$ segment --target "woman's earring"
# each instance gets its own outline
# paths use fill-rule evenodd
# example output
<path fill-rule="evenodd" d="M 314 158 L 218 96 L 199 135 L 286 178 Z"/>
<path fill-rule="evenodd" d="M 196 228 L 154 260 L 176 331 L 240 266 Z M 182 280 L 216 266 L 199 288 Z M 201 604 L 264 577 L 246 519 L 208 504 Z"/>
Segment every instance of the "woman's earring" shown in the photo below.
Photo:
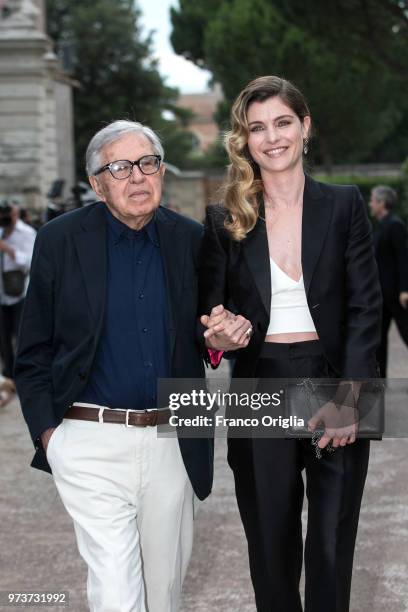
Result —
<path fill-rule="evenodd" d="M 308 152 L 309 138 L 307 137 L 305 137 L 303 141 L 303 151 L 306 156 Z"/>

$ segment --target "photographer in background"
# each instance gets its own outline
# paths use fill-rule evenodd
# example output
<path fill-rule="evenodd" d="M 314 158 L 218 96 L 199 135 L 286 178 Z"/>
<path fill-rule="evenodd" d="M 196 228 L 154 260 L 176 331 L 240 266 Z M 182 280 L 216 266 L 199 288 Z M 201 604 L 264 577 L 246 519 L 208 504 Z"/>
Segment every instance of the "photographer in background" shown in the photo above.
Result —
<path fill-rule="evenodd" d="M 19 219 L 19 207 L 2 204 L 0 208 L 0 348 L 0 352 L 3 364 L 3 375 L 9 379 L 13 379 L 14 357 L 14 343 L 18 330 L 21 313 L 28 282 L 28 278 L 36 232 L 28 225 Z"/>

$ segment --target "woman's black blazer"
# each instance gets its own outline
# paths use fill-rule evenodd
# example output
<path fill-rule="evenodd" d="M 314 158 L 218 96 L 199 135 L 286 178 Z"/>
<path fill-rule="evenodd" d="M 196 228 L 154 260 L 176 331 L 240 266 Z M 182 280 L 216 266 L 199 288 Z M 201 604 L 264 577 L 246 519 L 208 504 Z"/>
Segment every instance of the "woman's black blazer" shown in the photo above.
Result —
<path fill-rule="evenodd" d="M 373 248 L 371 229 L 365 205 L 358 189 L 353 186 L 339 186 L 320 183 L 306 175 L 303 207 L 302 230 L 302 265 L 308 305 L 326 358 L 337 376 L 357 379 L 378 376 L 376 350 L 380 341 L 381 311 L 381 294 Z M 223 226 L 226 210 L 220 205 L 208 206 L 199 267 L 199 314 L 208 314 L 215 305 L 222 304 L 249 319 L 253 326 L 254 333 L 247 348 L 235 351 L 236 364 L 234 374 L 238 377 L 252 377 L 269 324 L 271 292 L 270 266 L 265 222 L 260 217 L 255 227 L 242 242 L 233 241 Z"/>

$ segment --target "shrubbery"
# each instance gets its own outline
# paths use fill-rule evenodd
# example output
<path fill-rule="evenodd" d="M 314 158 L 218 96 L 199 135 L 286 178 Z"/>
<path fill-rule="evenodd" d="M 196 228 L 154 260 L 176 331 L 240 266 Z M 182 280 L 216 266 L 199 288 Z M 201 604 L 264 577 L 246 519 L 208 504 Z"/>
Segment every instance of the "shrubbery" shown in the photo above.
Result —
<path fill-rule="evenodd" d="M 395 211 L 399 215 L 408 223 L 408 158 L 401 167 L 401 172 L 400 176 L 369 176 L 353 174 L 334 174 L 330 175 L 320 174 L 313 174 L 314 179 L 332 184 L 349 184 L 358 186 L 365 201 L 368 203 L 370 198 L 370 193 L 373 187 L 377 185 L 386 185 L 395 189 L 398 194 L 398 203 Z"/>

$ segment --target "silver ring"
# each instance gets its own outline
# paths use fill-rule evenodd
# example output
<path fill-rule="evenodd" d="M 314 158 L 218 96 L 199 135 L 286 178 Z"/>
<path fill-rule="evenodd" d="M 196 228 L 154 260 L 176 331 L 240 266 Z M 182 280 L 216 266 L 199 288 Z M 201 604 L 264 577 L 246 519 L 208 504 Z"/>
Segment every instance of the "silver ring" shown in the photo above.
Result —
<path fill-rule="evenodd" d="M 245 335 L 249 338 L 251 337 L 253 333 L 253 330 L 252 325 L 245 333 Z"/>

